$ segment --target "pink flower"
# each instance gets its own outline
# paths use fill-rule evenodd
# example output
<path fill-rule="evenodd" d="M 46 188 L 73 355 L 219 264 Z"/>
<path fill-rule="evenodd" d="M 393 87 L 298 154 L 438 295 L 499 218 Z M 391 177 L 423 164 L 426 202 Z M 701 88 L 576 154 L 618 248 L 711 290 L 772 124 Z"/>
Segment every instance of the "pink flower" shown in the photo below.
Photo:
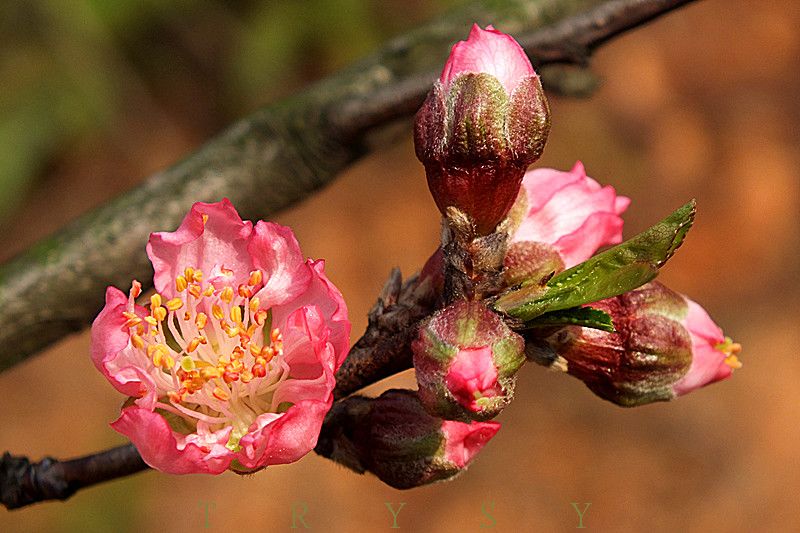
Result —
<path fill-rule="evenodd" d="M 493 360 L 493 354 L 489 345 L 480 348 L 466 349 L 459 350 L 449 368 L 445 377 L 446 387 L 459 403 L 475 413 L 481 410 L 481 404 L 477 401 L 483 398 L 492 398 L 502 394 L 502 389 L 498 381 L 498 373 Z"/>
<path fill-rule="evenodd" d="M 465 468 L 474 458 L 483 447 L 500 429 L 500 424 L 496 422 L 478 422 L 466 423 L 454 421 L 442 421 L 441 431 L 444 437 L 445 442 L 444 459 L 454 464 L 460 468 Z"/>
<path fill-rule="evenodd" d="M 439 79 L 447 90 L 454 79 L 465 73 L 485 73 L 495 76 L 501 83 L 508 94 L 512 94 L 521 81 L 528 77 L 536 75 L 530 61 L 522 48 L 513 37 L 496 30 L 490 24 L 485 30 L 480 28 L 477 24 L 473 24 L 467 40 L 457 42 L 453 47 Z"/>
<path fill-rule="evenodd" d="M 742 368 L 737 356 L 741 350 L 741 346 L 723 335 L 722 331 L 713 321 L 705 310 L 699 305 L 688 298 L 684 297 L 688 304 L 688 312 L 682 323 L 690 334 L 692 347 L 692 360 L 691 365 L 686 375 L 673 385 L 673 390 L 676 396 L 681 396 L 712 383 L 729 378 L 735 369 Z"/>
<path fill-rule="evenodd" d="M 525 195 L 520 195 L 522 215 L 520 223 L 512 237 L 512 244 L 534 242 L 549 245 L 558 254 L 566 269 L 588 259 L 602 246 L 617 244 L 622 241 L 622 220 L 619 215 L 623 213 L 630 203 L 630 198 L 616 195 L 614 188 L 610 186 L 603 187 L 587 175 L 582 162 L 577 162 L 568 173 L 550 169 L 537 169 L 526 172 L 522 184 Z"/>
<path fill-rule="evenodd" d="M 430 191 L 440 211 L 446 215 L 448 208 L 454 207 L 470 216 L 480 234 L 489 234 L 503 220 L 516 199 L 524 173 L 528 166 L 540 157 L 550 129 L 549 109 L 540 81 L 523 50 L 512 37 L 495 30 L 490 25 L 485 31 L 474 24 L 468 39 L 455 44 L 440 76 L 417 115 L 415 123 L 415 148 L 417 156 L 424 165 Z"/>
<path fill-rule="evenodd" d="M 271 223 L 243 221 L 227 198 L 218 204 L 195 203 L 176 232 L 152 233 L 147 250 L 155 271 L 154 281 L 157 293 L 150 297 L 148 309 L 135 303 L 142 286 L 135 280 L 128 296 L 112 286 L 107 289 L 105 306 L 92 326 L 92 358 L 97 367 L 117 390 L 133 398 L 112 427 L 132 440 L 147 464 L 168 473 L 220 473 L 227 469 L 248 473 L 269 465 L 294 462 L 314 448 L 323 419 L 331 405 L 334 375 L 348 353 L 350 325 L 341 293 L 325 278 L 323 261 L 304 260 L 291 229 Z"/>

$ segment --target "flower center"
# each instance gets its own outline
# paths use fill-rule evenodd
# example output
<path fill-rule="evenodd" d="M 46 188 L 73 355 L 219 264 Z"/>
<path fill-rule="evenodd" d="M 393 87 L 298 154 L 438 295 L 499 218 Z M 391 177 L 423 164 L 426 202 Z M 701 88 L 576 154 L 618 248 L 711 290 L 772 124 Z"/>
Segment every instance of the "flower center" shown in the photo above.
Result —
<path fill-rule="evenodd" d="M 224 282 L 225 277 L 232 277 L 233 272 L 222 267 L 223 287 L 204 281 L 202 271 L 189 267 L 175 279 L 176 297 L 166 301 L 157 293 L 151 296 L 148 315 L 141 317 L 134 310 L 134 300 L 141 292 L 141 285 L 134 280 L 127 310 L 123 314 L 127 320 L 131 347 L 147 359 L 146 370 L 155 383 L 159 399 L 157 407 L 179 416 L 194 426 L 201 420 L 211 431 L 232 425 L 231 442 L 234 446 L 259 414 L 277 411 L 281 406 L 273 405 L 274 391 L 282 381 L 288 378 L 289 368 L 283 358 L 283 338 L 280 330 L 271 327 L 272 317 L 271 310 L 262 309 L 260 299 L 254 296 L 262 285 L 262 271 L 251 271 L 248 281 L 235 289 Z"/>

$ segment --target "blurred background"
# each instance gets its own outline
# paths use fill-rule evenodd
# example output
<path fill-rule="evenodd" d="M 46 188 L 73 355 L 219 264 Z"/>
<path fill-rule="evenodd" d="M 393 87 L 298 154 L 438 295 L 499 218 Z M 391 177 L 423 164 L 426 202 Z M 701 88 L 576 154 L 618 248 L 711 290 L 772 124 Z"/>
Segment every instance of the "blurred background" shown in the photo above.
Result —
<path fill-rule="evenodd" d="M 573 530 L 579 523 L 572 501 L 587 509 L 583 524 L 595 531 L 799 531 L 800 431 L 796 313 L 800 302 L 800 185 L 795 170 L 800 162 L 800 75 L 800 7 L 796 1 L 704 0 L 602 47 L 592 64 L 604 83 L 590 100 L 552 97 L 553 131 L 540 164 L 566 170 L 580 158 L 591 176 L 634 199 L 626 215 L 626 236 L 634 235 L 692 197 L 699 199 L 699 216 L 689 239 L 659 279 L 702 303 L 731 337 L 742 344 L 744 368 L 731 379 L 670 403 L 625 410 L 594 397 L 579 381 L 532 366 L 523 369 L 515 402 L 499 417 L 504 426 L 468 472 L 453 482 L 400 492 L 311 454 L 293 466 L 272 467 L 254 476 L 175 477 L 149 472 L 86 490 L 68 500 L 0 514 L 0 531 L 272 531 L 292 527 L 292 505 L 307 506 L 306 523 L 314 529 L 341 532 L 383 530 L 393 525 L 387 502 L 399 507 L 398 526 L 410 531 L 552 531 Z M 0 3 L 0 259 L 8 258 L 85 211 L 136 185 L 151 173 L 177 161 L 235 119 L 359 58 L 388 38 L 456 4 L 457 0 L 311 0 L 303 1 L 75 0 L 67 5 L 59 0 L 10 1 Z M 327 272 L 348 298 L 355 339 L 366 325 L 365 315 L 392 266 L 413 273 L 436 246 L 439 220 L 412 149 L 410 123 L 406 134 L 349 169 L 331 187 L 275 219 L 293 227 L 307 256 L 328 259 Z M 32 456 L 72 457 L 125 442 L 107 425 L 118 415 L 121 399 L 89 362 L 89 334 L 74 336 L 0 376 L 0 449 Z M 411 385 L 413 377 L 405 374 L 390 384 Z"/>

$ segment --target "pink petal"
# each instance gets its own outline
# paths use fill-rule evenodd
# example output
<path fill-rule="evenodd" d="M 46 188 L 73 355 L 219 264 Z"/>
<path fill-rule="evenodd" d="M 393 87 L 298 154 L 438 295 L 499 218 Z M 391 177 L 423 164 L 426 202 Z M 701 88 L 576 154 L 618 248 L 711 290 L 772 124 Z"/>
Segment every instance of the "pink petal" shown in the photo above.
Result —
<path fill-rule="evenodd" d="M 698 304 L 687 297 L 688 311 L 685 321 L 685 326 L 691 333 L 693 338 L 705 339 L 708 343 L 716 345 L 724 341 L 725 339 L 722 329 L 714 322 L 706 311 Z"/>
<path fill-rule="evenodd" d="M 248 251 L 248 244 L 252 231 L 252 222 L 242 220 L 228 198 L 216 203 L 195 203 L 177 230 L 173 232 L 152 233 L 147 246 L 147 251 L 154 268 L 154 281 L 156 290 L 167 298 L 175 296 L 175 280 L 188 266 L 203 271 L 205 279 L 210 281 L 217 280 L 235 287 L 246 281 L 254 267 Z M 232 277 L 222 275 L 222 268 L 230 269 L 234 273 Z M 207 221 L 203 223 L 203 215 L 207 215 Z"/>
<path fill-rule="evenodd" d="M 121 314 L 128 309 L 128 297 L 118 289 L 114 287 L 108 287 L 106 291 L 105 306 L 92 324 L 91 337 L 91 357 L 96 367 L 118 391 L 128 396 L 139 397 L 146 393 L 148 389 L 152 389 L 152 381 L 139 370 L 141 362 L 137 352 L 130 346 L 128 329 L 125 325 L 127 319 Z M 144 314 L 144 309 L 139 307 L 138 312 Z"/>
<path fill-rule="evenodd" d="M 687 298 L 688 312 L 684 324 L 692 337 L 692 362 L 689 370 L 685 376 L 673 385 L 673 390 L 678 397 L 710 384 L 727 378 L 732 375 L 732 369 L 725 361 L 728 354 L 715 347 L 725 340 L 722 330 L 716 325 L 705 310 L 695 302 Z"/>
<path fill-rule="evenodd" d="M 445 438 L 445 459 L 456 464 L 461 469 L 472 461 L 475 456 L 480 450 L 500 429 L 500 422 L 478 422 L 466 423 L 454 421 L 443 421 L 441 430 Z"/>
<path fill-rule="evenodd" d="M 439 80 L 445 86 L 445 90 L 454 78 L 463 73 L 487 73 L 496 76 L 510 95 L 523 78 L 536 75 L 530 61 L 521 46 L 510 36 L 496 30 L 490 25 L 484 30 L 474 23 L 466 41 L 459 41 L 452 48 Z"/>
<path fill-rule="evenodd" d="M 264 285 L 257 295 L 262 302 L 262 307 L 266 308 L 291 301 L 307 289 L 311 276 L 309 269 L 306 265 L 298 243 L 290 228 L 269 222 L 259 221 L 255 227 L 252 239 L 247 249 L 252 258 L 255 268 L 262 270 L 264 277 Z"/>
<path fill-rule="evenodd" d="M 324 273 L 324 260 L 307 262 L 311 276 L 307 289 L 295 299 L 284 305 L 273 307 L 273 325 L 282 329 L 286 327 L 287 319 L 295 310 L 307 306 L 315 306 L 329 329 L 328 342 L 332 345 L 335 356 L 334 370 L 338 369 L 346 357 L 349 349 L 350 324 L 346 305 L 340 292 L 327 278 Z"/>
<path fill-rule="evenodd" d="M 278 417 L 270 416 L 268 423 L 260 427 L 258 422 L 254 424 L 255 429 L 241 438 L 240 444 L 243 448 L 237 458 L 247 469 L 257 469 L 269 465 L 290 463 L 299 460 L 316 446 L 323 420 L 333 402 L 332 395 L 327 402 L 311 400 L 300 401 Z"/>
<path fill-rule="evenodd" d="M 289 365 L 291 378 L 282 382 L 276 390 L 273 402 L 276 406 L 283 402 L 299 403 L 304 400 L 328 401 L 335 385 L 334 371 L 335 357 L 333 346 L 327 342 L 329 333 L 326 323 L 316 307 L 306 306 L 296 311 L 288 318 L 284 336 L 284 361 Z"/>
<path fill-rule="evenodd" d="M 629 198 L 617 196 L 612 186 L 604 187 L 586 175 L 582 164 L 578 161 L 570 172 L 561 172 L 550 169 L 538 169 L 527 172 L 522 182 L 528 201 L 528 212 L 513 236 L 512 242 L 530 241 L 551 244 L 558 250 L 567 269 L 589 258 L 602 246 L 619 243 L 622 239 L 622 220 L 619 216 L 629 205 Z"/>
<path fill-rule="evenodd" d="M 228 441 L 231 427 L 209 435 L 214 441 L 206 441 L 205 446 L 198 446 L 198 442 L 204 442 L 198 435 L 186 436 L 179 436 L 179 441 L 165 419 L 161 415 L 139 407 L 129 407 L 122 410 L 120 418 L 111 424 L 114 429 L 129 438 L 136 447 L 145 462 L 152 467 L 161 471 L 172 474 L 183 474 L 198 473 L 219 474 L 227 469 L 235 455 L 223 445 Z"/>
<path fill-rule="evenodd" d="M 479 397 L 494 397 L 501 393 L 500 386 L 497 381 L 498 373 L 493 360 L 491 347 L 483 347 L 472 349 L 463 349 L 459 351 L 448 370 L 445 380 L 447 388 L 460 404 L 467 408 L 477 412 L 480 408 L 476 401 L 476 392 Z"/>

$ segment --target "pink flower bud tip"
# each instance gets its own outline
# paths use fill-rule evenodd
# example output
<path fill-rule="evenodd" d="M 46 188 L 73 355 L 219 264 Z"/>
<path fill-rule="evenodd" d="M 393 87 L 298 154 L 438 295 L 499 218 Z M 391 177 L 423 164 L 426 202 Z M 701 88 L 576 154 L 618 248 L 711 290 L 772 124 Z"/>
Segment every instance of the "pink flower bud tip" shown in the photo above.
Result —
<path fill-rule="evenodd" d="M 703 308 L 692 300 L 686 298 L 688 305 L 688 311 L 683 323 L 684 327 L 688 330 L 691 337 L 692 347 L 692 363 L 687 373 L 683 378 L 673 385 L 673 390 L 676 396 L 681 396 L 704 386 L 729 378 L 734 370 L 743 367 L 737 356 L 741 351 L 741 345 L 724 336 L 722 331 Z"/>
<path fill-rule="evenodd" d="M 474 458 L 483 447 L 500 429 L 500 424 L 496 422 L 474 422 L 470 424 L 454 421 L 443 421 L 441 429 L 445 440 L 445 446 L 444 459 L 464 469 Z"/>
<path fill-rule="evenodd" d="M 457 42 L 453 47 L 439 79 L 446 91 L 452 81 L 459 75 L 465 73 L 485 73 L 495 76 L 501 83 L 507 93 L 511 95 L 524 78 L 536 75 L 529 59 L 522 48 L 513 37 L 498 31 L 491 25 L 482 30 L 477 24 L 473 24 L 467 40 Z"/>

